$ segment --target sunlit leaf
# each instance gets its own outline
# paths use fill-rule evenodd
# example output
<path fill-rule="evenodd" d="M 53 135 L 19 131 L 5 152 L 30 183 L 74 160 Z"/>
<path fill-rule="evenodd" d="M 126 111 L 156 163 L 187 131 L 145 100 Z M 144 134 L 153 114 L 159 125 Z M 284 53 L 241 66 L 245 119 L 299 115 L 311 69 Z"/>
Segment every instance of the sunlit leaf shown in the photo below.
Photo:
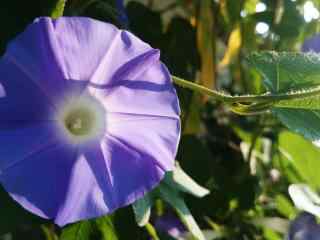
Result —
<path fill-rule="evenodd" d="M 264 238 L 267 240 L 281 240 L 283 239 L 279 234 L 272 230 L 268 228 L 264 228 L 263 231 Z"/>
<path fill-rule="evenodd" d="M 253 66 L 257 68 L 264 77 L 264 82 L 269 91 L 274 92 L 286 92 L 291 90 L 295 90 L 306 89 L 316 86 L 320 85 L 320 55 L 312 53 L 302 53 L 280 52 L 281 53 L 273 52 L 260 52 L 252 54 L 249 58 L 249 61 Z"/>
<path fill-rule="evenodd" d="M 320 198 L 308 185 L 304 184 L 292 184 L 291 186 L 290 184 L 288 191 L 292 200 L 297 208 L 303 211 L 305 211 L 317 216 L 320 217 Z"/>
<path fill-rule="evenodd" d="M 295 167 L 297 171 L 300 175 L 307 183 L 316 188 L 320 188 L 320 177 L 319 173 L 320 165 L 320 149 L 302 137 L 291 132 L 285 131 L 279 135 L 278 145 L 281 157 L 291 162 L 291 164 Z"/>
<path fill-rule="evenodd" d="M 293 91 L 302 91 L 320 86 L 320 55 L 311 53 L 307 54 L 301 53 L 287 53 L 263 52 L 251 55 L 250 62 L 260 71 L 264 78 L 264 84 L 269 91 L 275 93 Z M 316 143 L 320 138 L 320 125 L 318 124 L 320 120 L 319 95 L 297 100 L 291 100 L 281 101 L 276 104 L 272 111 L 289 129 L 300 134 Z"/>
<path fill-rule="evenodd" d="M 240 50 L 241 44 L 242 43 L 241 30 L 239 25 L 236 25 L 236 26 L 230 34 L 229 38 L 228 43 L 227 49 L 222 60 L 221 61 L 218 66 L 219 68 L 223 68 L 230 64 L 238 54 Z"/>
<path fill-rule="evenodd" d="M 111 217 L 107 216 L 105 216 L 95 220 L 95 224 L 97 228 L 100 232 L 101 236 L 101 240 L 118 240 L 118 238 L 112 221 Z"/>
<path fill-rule="evenodd" d="M 186 192 L 200 198 L 205 196 L 209 194 L 209 190 L 201 186 L 197 183 L 189 176 L 183 171 L 181 167 L 177 164 L 175 168 L 172 172 L 169 172 L 166 176 L 164 180 L 165 182 L 166 183 L 176 189 L 178 189 L 184 192 Z"/>
<path fill-rule="evenodd" d="M 151 196 L 148 194 L 147 194 L 142 198 L 133 203 L 133 208 L 137 224 L 141 227 L 146 225 L 149 221 L 151 213 L 152 201 Z"/>
<path fill-rule="evenodd" d="M 60 238 L 60 240 L 89 240 L 93 239 L 93 236 L 100 236 L 100 240 L 118 240 L 111 218 L 109 216 L 106 216 L 95 219 L 82 221 L 72 224 L 71 224 L 63 228 Z"/>
<path fill-rule="evenodd" d="M 293 219 L 295 216 L 297 211 L 291 203 L 289 199 L 287 199 L 287 197 L 281 194 L 278 194 L 275 198 L 276 207 L 278 211 L 279 212 L 284 216 L 288 218 L 289 219 Z"/>

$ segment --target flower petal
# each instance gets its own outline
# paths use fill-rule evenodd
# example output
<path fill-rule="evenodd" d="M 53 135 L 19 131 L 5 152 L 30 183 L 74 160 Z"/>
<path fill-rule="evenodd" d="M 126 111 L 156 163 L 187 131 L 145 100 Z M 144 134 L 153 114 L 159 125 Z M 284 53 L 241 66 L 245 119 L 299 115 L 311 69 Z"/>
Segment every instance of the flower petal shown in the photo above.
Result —
<path fill-rule="evenodd" d="M 6 92 L 5 92 L 4 88 L 0 82 L 0 98 L 2 98 L 6 96 Z"/>
<path fill-rule="evenodd" d="M 12 142 L 7 134 L 0 139 L 3 148 L 0 149 L 3 171 L 0 175 L 0 181 L 13 198 L 30 211 L 42 217 L 55 219 L 56 224 L 62 225 L 84 219 L 91 218 L 107 214 L 120 207 L 126 206 L 142 196 L 156 185 L 164 175 L 164 170 L 156 165 L 152 157 L 145 154 L 141 154 L 135 150 L 128 147 L 118 140 L 113 138 L 104 139 L 100 144 L 93 144 L 77 151 L 64 143 L 52 141 L 46 144 L 41 143 L 50 137 L 50 131 L 45 125 L 38 131 L 34 128 L 26 129 L 12 137 L 15 145 L 20 144 L 19 153 L 12 154 Z"/>
<path fill-rule="evenodd" d="M 89 86 L 89 91 L 98 99 L 103 103 L 107 112 L 118 113 L 139 114 L 153 116 L 160 116 L 178 118 L 180 113 L 180 110 L 177 96 L 171 80 L 170 74 L 165 66 L 157 59 L 154 58 L 158 56 L 157 52 L 151 52 L 151 57 L 135 59 L 132 61 L 143 61 L 141 62 L 136 62 L 131 64 L 131 68 L 125 70 L 124 74 L 121 75 L 121 78 L 114 78 L 113 81 L 114 85 L 100 89 L 95 86 Z M 141 66 L 145 65 L 137 71 L 136 65 Z"/>
<path fill-rule="evenodd" d="M 57 141 L 57 135 L 55 135 L 55 128 L 52 122 L 48 121 L 49 122 L 43 122 L 36 124 L 28 125 L 17 129 L 1 130 L 0 139 L 0 173 L 13 166 L 27 159 L 32 156 L 36 153 L 51 145 Z"/>
<path fill-rule="evenodd" d="M 0 128 L 1 132 L 0 141 L 0 181 L 13 198 L 30 211 L 42 217 L 54 219 L 57 224 L 61 225 L 110 213 L 118 208 L 132 203 L 156 186 L 163 177 L 166 171 L 173 169 L 175 156 L 180 135 L 179 104 L 168 70 L 159 60 L 159 52 L 126 31 L 122 31 L 109 24 L 86 18 L 63 18 L 55 20 L 44 18 L 38 19 L 10 45 L 0 65 L 0 81 L 6 93 L 5 97 L 0 98 Z M 87 86 L 89 94 L 94 95 L 106 109 L 106 136 L 102 139 L 94 139 L 76 146 L 69 143 L 63 137 L 57 123 L 50 117 L 66 103 L 64 97 L 71 92 L 71 97 L 77 97 Z"/>
<path fill-rule="evenodd" d="M 5 132 L 1 132 L 0 141 L 0 167 L 1 171 L 0 176 L 0 181 L 4 187 L 17 202 L 30 211 L 42 217 L 47 218 L 52 217 L 60 206 L 61 202 L 67 192 L 66 189 L 70 171 L 75 154 L 71 147 L 58 140 L 51 122 Z"/>
<path fill-rule="evenodd" d="M 134 151 L 129 150 L 121 143 L 113 139 L 103 140 L 100 144 L 94 144 L 79 151 L 78 159 L 73 166 L 67 194 L 55 218 L 55 222 L 61 226 L 84 219 L 92 218 L 111 213 L 118 208 L 130 204 L 150 190 L 162 179 L 164 172 L 152 163 L 148 158 L 142 157 Z"/>
<path fill-rule="evenodd" d="M 58 47 L 55 36 L 53 25 L 50 18 L 39 18 L 29 25 L 24 32 L 18 35 L 15 40 L 10 43 L 5 54 L 5 58 L 9 60 L 13 64 L 14 64 L 29 78 L 29 82 L 33 82 L 47 97 L 51 98 L 55 96 L 60 96 L 60 93 L 66 88 L 66 76 L 64 67 L 62 64 L 61 56 L 61 51 Z M 11 75 L 11 71 L 9 71 Z"/>
<path fill-rule="evenodd" d="M 180 121 L 176 118 L 160 117 L 156 116 L 128 114 L 113 113 L 109 113 L 107 123 L 107 138 L 112 137 L 117 139 L 130 149 L 134 150 L 143 156 L 146 156 L 165 171 L 173 170 L 174 166 L 174 162 L 180 136 Z"/>
<path fill-rule="evenodd" d="M 36 121 L 50 120 L 49 113 L 54 111 L 52 104 L 48 100 L 43 92 L 30 80 L 28 76 L 21 71 L 16 65 L 4 58 L 0 60 L 0 83 L 5 93 L 5 97 L 0 98 L 0 130 L 10 127 L 17 126 L 21 127 L 28 123 Z"/>
<path fill-rule="evenodd" d="M 150 46 L 140 40 L 129 33 L 118 29 L 110 24 L 88 18 L 81 17 L 73 18 L 64 17 L 53 21 L 56 40 L 59 47 L 66 73 L 68 79 L 87 80 L 91 79 L 94 82 L 98 83 L 102 80 L 109 79 L 117 69 L 130 59 L 146 51 L 146 49 L 150 49 Z M 99 79 L 102 75 L 104 79 Z M 132 41 L 134 41 L 134 46 L 132 45 Z"/>

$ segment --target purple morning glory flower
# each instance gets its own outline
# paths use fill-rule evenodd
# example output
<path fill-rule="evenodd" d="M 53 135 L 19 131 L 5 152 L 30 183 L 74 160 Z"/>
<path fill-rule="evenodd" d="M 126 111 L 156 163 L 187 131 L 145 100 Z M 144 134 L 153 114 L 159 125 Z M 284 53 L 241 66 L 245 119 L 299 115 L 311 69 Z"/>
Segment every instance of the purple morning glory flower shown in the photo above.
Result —
<path fill-rule="evenodd" d="M 167 69 L 159 60 L 159 52 L 130 33 L 118 29 L 112 25 L 91 19 L 79 17 L 65 17 L 54 20 L 45 17 L 38 19 L 13 41 L 9 45 L 6 52 L 0 61 L 0 92 L 4 97 L 0 98 L 0 182 L 13 198 L 26 209 L 44 218 L 53 219 L 60 226 L 80 220 L 104 215 L 133 202 L 155 187 L 163 177 L 165 172 L 173 169 L 180 132 L 179 107 L 177 96 Z"/>
<path fill-rule="evenodd" d="M 320 52 L 320 35 L 317 35 L 313 37 L 309 39 L 308 39 L 303 43 L 302 47 L 302 51 L 305 52 L 313 51 L 314 52 Z"/>
<path fill-rule="evenodd" d="M 290 225 L 288 236 L 287 240 L 320 240 L 320 225 L 318 225 L 315 217 L 309 213 L 305 212 L 302 212 Z"/>
<path fill-rule="evenodd" d="M 156 229 L 160 232 L 161 232 L 165 233 L 174 238 L 178 238 L 180 237 L 187 231 L 185 227 L 182 223 L 179 219 L 177 219 L 179 218 L 172 213 L 170 212 L 156 219 L 155 224 Z"/>
<path fill-rule="evenodd" d="M 0 84 L 0 98 L 5 97 L 6 94 L 5 93 L 3 86 Z"/>

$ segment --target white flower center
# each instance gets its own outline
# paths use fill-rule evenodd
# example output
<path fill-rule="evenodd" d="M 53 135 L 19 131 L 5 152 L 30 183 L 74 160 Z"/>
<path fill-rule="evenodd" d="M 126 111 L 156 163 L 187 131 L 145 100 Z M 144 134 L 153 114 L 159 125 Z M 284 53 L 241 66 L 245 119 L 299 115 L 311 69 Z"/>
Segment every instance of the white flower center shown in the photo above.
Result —
<path fill-rule="evenodd" d="M 96 119 L 94 119 L 95 115 L 95 114 L 88 109 L 84 107 L 73 108 L 70 112 L 69 111 L 66 115 L 64 120 L 65 128 L 72 134 L 76 136 L 86 135 L 89 134 L 92 129 Z"/>
<path fill-rule="evenodd" d="M 62 104 L 57 116 L 60 128 L 65 135 L 74 143 L 79 143 L 97 138 L 103 134 L 105 129 L 105 121 L 106 117 L 105 112 L 101 105 L 96 100 L 91 97 L 86 96 L 75 99 L 66 103 Z"/>

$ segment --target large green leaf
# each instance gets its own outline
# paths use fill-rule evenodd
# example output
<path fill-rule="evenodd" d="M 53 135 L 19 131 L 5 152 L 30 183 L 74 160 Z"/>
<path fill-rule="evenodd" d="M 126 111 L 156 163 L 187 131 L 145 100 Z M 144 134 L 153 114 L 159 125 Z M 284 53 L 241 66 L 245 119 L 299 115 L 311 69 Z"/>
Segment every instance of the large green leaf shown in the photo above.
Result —
<path fill-rule="evenodd" d="M 107 216 L 106 216 L 91 220 L 86 220 L 69 225 L 62 230 L 62 233 L 60 237 L 60 240 L 91 240 L 95 239 L 104 240 L 118 240 L 113 224 L 111 217 Z"/>
<path fill-rule="evenodd" d="M 261 52 L 252 54 L 249 58 L 250 63 L 252 64 L 261 72 L 265 79 L 265 84 L 268 89 L 272 92 L 286 92 L 290 90 L 298 90 L 311 87 L 320 85 L 320 55 L 312 53 L 303 53 L 281 52 L 280 53 L 274 52 Z"/>
<path fill-rule="evenodd" d="M 288 131 L 284 131 L 279 136 L 279 150 L 282 157 L 291 162 L 296 169 L 300 176 L 310 185 L 316 188 L 320 188 L 320 177 L 319 173 L 320 165 L 320 149 L 315 146 L 311 143 L 300 136 L 296 134 L 292 133 Z"/>
<path fill-rule="evenodd" d="M 320 110 L 312 110 L 294 109 L 278 108 L 274 108 L 273 112 L 289 129 L 297 133 L 302 135 L 306 138 L 312 141 L 317 145 L 319 144 L 320 136 Z"/>
<path fill-rule="evenodd" d="M 104 216 L 95 220 L 95 223 L 97 228 L 100 232 L 101 236 L 100 240 L 118 240 L 118 239 L 113 223 L 112 218 L 108 216 Z"/>
<path fill-rule="evenodd" d="M 261 73 L 264 78 L 264 83 L 267 89 L 272 93 L 309 91 L 320 87 L 320 55 L 312 53 L 289 53 L 263 52 L 252 54 L 249 60 Z M 299 99 L 280 101 L 274 104 L 272 111 L 287 127 L 293 131 L 302 135 L 308 139 L 317 142 L 320 138 L 320 106 L 319 95 Z"/>
<path fill-rule="evenodd" d="M 61 235 L 60 240 L 89 240 L 91 235 L 93 234 L 94 230 L 93 224 L 89 221 L 81 221 L 81 222 L 73 224 L 64 228 Z"/>

